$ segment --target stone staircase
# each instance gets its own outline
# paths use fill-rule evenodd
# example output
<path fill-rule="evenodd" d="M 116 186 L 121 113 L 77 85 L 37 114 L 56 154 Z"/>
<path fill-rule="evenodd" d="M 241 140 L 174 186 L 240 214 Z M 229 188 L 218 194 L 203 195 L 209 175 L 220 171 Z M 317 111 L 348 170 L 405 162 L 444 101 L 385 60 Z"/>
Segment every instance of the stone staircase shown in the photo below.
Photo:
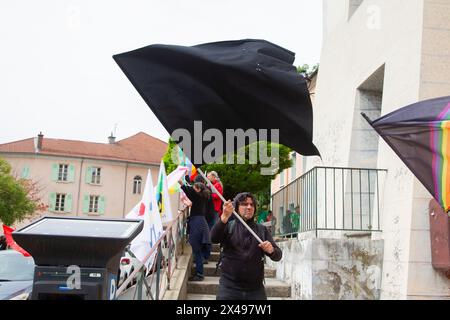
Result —
<path fill-rule="evenodd" d="M 209 263 L 204 265 L 204 273 L 205 277 L 204 281 L 198 282 L 194 282 L 188 281 L 187 288 L 187 300 L 215 300 L 219 285 L 220 268 L 215 275 L 216 264 L 219 259 L 219 245 L 214 244 L 212 253 L 209 260 Z M 265 270 L 265 283 L 266 293 L 269 300 L 290 300 L 291 292 L 291 285 L 276 279 L 276 270 L 266 267 Z M 191 274 L 195 273 L 195 268 L 192 264 L 191 270 Z"/>

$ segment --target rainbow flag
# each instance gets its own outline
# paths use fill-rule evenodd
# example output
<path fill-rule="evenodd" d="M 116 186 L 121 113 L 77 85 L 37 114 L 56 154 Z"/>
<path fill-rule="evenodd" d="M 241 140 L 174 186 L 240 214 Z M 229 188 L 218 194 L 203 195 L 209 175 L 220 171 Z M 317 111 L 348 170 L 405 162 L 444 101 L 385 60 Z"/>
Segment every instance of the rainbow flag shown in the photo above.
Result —
<path fill-rule="evenodd" d="M 450 213 L 450 96 L 448 96 L 419 102 L 402 108 L 373 121 L 363 114 L 367 121 L 388 144 L 442 207 L 446 212 Z"/>
<path fill-rule="evenodd" d="M 436 199 L 440 199 L 440 202 L 444 209 L 450 210 L 450 169 L 449 165 L 450 153 L 450 136 L 449 132 L 450 126 L 450 102 L 443 111 L 439 115 L 436 121 L 430 122 L 430 130 L 431 132 L 430 143 L 433 154 L 432 168 L 435 197 Z"/>
<path fill-rule="evenodd" d="M 188 168 L 187 169 L 187 173 L 192 181 L 194 180 L 198 173 L 196 168 L 192 163 L 187 156 L 185 156 L 181 148 L 179 146 L 178 149 L 178 153 L 180 166 Z"/>

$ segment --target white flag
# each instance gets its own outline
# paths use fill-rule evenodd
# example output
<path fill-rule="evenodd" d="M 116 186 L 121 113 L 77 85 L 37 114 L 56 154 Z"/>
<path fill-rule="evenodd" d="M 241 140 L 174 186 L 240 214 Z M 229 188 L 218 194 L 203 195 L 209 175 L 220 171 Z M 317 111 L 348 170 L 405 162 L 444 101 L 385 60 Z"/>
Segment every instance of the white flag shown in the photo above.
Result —
<path fill-rule="evenodd" d="M 174 194 L 182 191 L 179 183 L 177 182 L 181 179 L 187 174 L 188 168 L 183 166 L 179 166 L 167 176 L 167 182 L 169 193 L 170 194 Z"/>
<path fill-rule="evenodd" d="M 130 249 L 136 257 L 142 262 L 149 253 L 151 249 L 155 244 L 163 232 L 162 221 L 159 213 L 153 186 L 150 168 L 149 170 L 141 201 L 126 215 L 126 218 L 131 219 L 140 219 L 144 220 L 144 225 L 143 229 L 137 237 L 132 240 Z M 145 264 L 147 268 L 151 267 L 156 253 L 156 249 L 151 257 Z"/>

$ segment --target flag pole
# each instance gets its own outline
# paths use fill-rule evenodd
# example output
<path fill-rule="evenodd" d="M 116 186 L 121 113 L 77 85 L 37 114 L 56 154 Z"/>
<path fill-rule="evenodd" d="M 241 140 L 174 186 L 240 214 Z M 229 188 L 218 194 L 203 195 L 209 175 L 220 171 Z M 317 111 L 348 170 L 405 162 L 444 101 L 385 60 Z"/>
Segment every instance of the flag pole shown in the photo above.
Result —
<path fill-rule="evenodd" d="M 218 195 L 221 200 L 225 203 L 226 201 L 224 197 L 220 194 L 211 182 L 204 174 L 200 168 L 197 168 L 197 170 L 203 178 L 211 188 L 212 191 Z M 233 213 L 235 216 L 247 229 L 255 238 L 259 243 L 263 243 L 263 242 L 259 237 L 244 221 L 239 214 L 238 215 L 234 209 L 233 212 Z M 255 210 L 256 212 L 256 207 Z"/>

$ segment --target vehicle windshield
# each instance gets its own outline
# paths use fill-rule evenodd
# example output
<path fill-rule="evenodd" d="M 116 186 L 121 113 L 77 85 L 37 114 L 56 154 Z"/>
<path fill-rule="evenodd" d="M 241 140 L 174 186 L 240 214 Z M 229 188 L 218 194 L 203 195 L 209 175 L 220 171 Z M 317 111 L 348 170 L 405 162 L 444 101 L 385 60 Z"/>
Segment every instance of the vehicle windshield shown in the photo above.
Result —
<path fill-rule="evenodd" d="M 35 265 L 32 257 L 26 257 L 19 253 L 18 254 L 6 252 L 0 252 L 0 281 L 22 281 L 33 280 L 34 273 L 34 269 Z"/>

